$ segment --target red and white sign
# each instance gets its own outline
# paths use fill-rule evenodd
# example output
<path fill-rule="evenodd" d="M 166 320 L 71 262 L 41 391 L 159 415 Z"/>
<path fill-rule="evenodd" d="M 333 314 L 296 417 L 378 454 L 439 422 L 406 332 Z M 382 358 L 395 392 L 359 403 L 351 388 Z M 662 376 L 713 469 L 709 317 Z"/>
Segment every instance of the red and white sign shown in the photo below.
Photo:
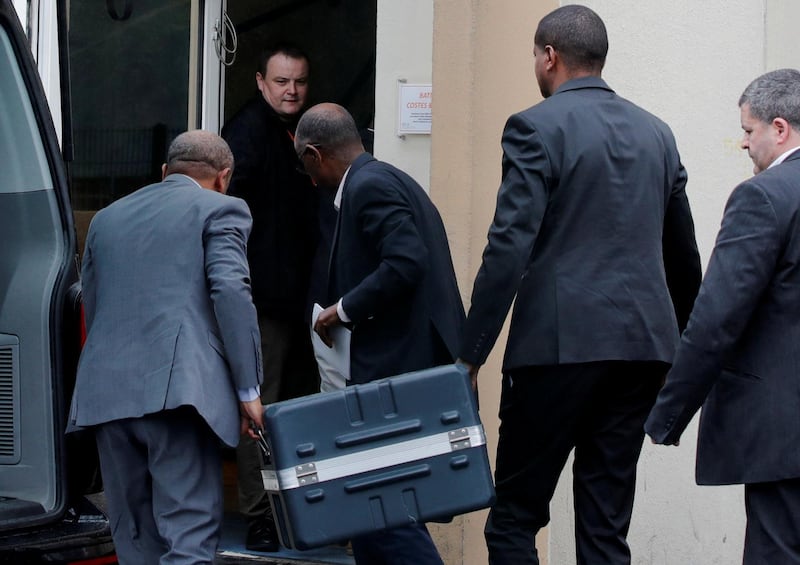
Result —
<path fill-rule="evenodd" d="M 432 84 L 410 84 L 399 82 L 399 92 L 398 99 L 399 103 L 398 124 L 397 135 L 414 134 L 430 134 L 432 119 Z"/>

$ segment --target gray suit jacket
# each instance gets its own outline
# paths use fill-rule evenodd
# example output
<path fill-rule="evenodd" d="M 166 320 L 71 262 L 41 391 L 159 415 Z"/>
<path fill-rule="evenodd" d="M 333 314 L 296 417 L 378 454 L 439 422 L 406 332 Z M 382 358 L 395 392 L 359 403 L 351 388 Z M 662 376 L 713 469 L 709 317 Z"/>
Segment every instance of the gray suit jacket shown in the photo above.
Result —
<path fill-rule="evenodd" d="M 700 283 L 701 271 L 690 210 L 684 189 L 687 177 L 670 130 L 662 121 L 615 94 L 600 77 L 585 77 L 566 82 L 548 99 L 508 119 L 503 136 L 503 176 L 480 270 L 476 278 L 461 353 L 463 360 L 482 365 L 494 344 L 512 301 L 516 297 L 504 362 L 504 371 L 527 366 L 615 360 L 656 361 L 670 362 Z"/>
<path fill-rule="evenodd" d="M 174 173 L 161 182 L 141 189 L 98 212 L 90 226 L 82 266 L 83 299 L 88 335 L 80 360 L 70 420 L 79 426 L 89 426 L 187 405 L 193 406 L 225 444 L 236 445 L 240 435 L 237 389 L 257 386 L 262 378 L 260 339 L 255 309 L 251 297 L 246 245 L 252 217 L 244 201 L 201 188 L 190 178 Z"/>
<path fill-rule="evenodd" d="M 758 483 L 800 477 L 800 280 L 800 150 L 782 164 L 761 173 L 739 185 L 730 196 L 703 283 L 667 381 L 646 424 L 646 431 L 659 443 L 675 443 L 702 403 L 697 455 L 697 483 L 702 484 Z"/>

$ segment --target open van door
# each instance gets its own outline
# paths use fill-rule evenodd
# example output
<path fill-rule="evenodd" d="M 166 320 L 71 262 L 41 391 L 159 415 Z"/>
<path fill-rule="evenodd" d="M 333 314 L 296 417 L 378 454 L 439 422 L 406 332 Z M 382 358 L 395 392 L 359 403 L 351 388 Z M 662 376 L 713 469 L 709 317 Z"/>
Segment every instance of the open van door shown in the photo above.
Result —
<path fill-rule="evenodd" d="M 29 563 L 54 561 L 66 562 L 113 553 L 106 517 L 71 487 L 71 480 L 93 473 L 91 456 L 71 457 L 64 431 L 80 345 L 79 289 L 75 232 L 64 166 L 48 106 L 27 41 L 10 0 L 0 0 L 0 231 L 0 562 Z"/>

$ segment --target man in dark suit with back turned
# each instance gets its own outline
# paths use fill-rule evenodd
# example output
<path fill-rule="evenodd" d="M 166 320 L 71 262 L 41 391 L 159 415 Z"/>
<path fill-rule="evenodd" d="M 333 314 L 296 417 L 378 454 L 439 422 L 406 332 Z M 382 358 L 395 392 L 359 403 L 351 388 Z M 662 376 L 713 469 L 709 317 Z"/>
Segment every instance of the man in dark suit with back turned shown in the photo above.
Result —
<path fill-rule="evenodd" d="M 702 403 L 698 443 L 696 477 L 698 484 L 744 484 L 747 523 L 743 564 L 800 564 L 800 336 L 800 72 L 791 68 L 764 73 L 746 88 L 739 101 L 744 136 L 742 144 L 754 162 L 755 176 L 736 187 L 728 200 L 722 223 L 697 300 L 667 379 L 645 428 L 656 444 L 675 444 Z"/>
<path fill-rule="evenodd" d="M 636 467 L 644 435 L 643 425 L 671 359 L 700 283 L 700 264 L 685 190 L 686 176 L 670 129 L 654 116 L 616 95 L 600 77 L 608 47 L 605 26 L 597 14 L 583 6 L 569 4 L 542 18 L 534 37 L 535 74 L 545 101 L 510 117 L 503 132 L 503 167 L 494 220 L 474 287 L 460 355 L 477 383 L 477 372 L 495 343 L 511 303 L 516 298 L 504 360 L 496 470 L 497 501 L 484 528 L 492 565 L 539 563 L 533 536 L 549 521 L 549 503 L 569 453 L 575 448 L 574 480 L 576 547 L 579 564 L 627 564 L 632 560 L 626 540 L 633 504 Z"/>
<path fill-rule="evenodd" d="M 88 337 L 80 358 L 70 420 L 72 424 L 94 428 L 119 564 L 212 564 L 219 537 L 223 510 L 220 440 L 233 447 L 252 421 L 261 428 L 262 408 L 257 394 L 262 372 L 259 329 L 251 295 L 246 246 L 251 224 L 250 212 L 241 200 L 224 196 L 234 159 L 226 143 L 213 133 L 197 130 L 180 134 L 170 146 L 163 181 L 141 189 L 99 211 L 90 224 L 82 266 L 83 299 Z"/>
<path fill-rule="evenodd" d="M 454 362 L 464 313 L 454 273 L 446 232 L 438 212 L 426 193 L 409 175 L 365 153 L 354 120 L 345 109 L 335 104 L 321 104 L 312 108 L 301 118 L 296 132 L 295 149 L 305 168 L 320 187 L 338 191 L 334 201 L 339 213 L 330 260 L 329 286 L 331 305 L 320 313 L 314 328 L 326 343 L 331 343 L 328 331 L 331 326 L 344 323 L 351 327 L 351 382 L 358 383 Z M 442 564 L 441 559 L 423 523 L 370 534 L 351 540 L 356 563 L 366 565 L 401 565 Z"/>

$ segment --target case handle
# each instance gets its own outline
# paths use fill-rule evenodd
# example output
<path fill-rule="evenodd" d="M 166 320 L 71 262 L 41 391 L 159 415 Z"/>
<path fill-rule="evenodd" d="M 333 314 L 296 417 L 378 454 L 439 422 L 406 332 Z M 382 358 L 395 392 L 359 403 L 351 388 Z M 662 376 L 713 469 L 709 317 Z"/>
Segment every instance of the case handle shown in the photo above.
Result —
<path fill-rule="evenodd" d="M 346 482 L 344 486 L 345 492 L 352 493 L 380 487 L 395 483 L 431 475 L 431 467 L 427 464 L 422 464 L 412 467 L 395 470 L 369 477 L 354 480 Z"/>
<path fill-rule="evenodd" d="M 339 448 L 346 448 L 406 434 L 419 432 L 422 428 L 422 424 L 419 418 L 407 421 L 362 431 L 340 435 L 335 440 L 335 445 Z"/>

